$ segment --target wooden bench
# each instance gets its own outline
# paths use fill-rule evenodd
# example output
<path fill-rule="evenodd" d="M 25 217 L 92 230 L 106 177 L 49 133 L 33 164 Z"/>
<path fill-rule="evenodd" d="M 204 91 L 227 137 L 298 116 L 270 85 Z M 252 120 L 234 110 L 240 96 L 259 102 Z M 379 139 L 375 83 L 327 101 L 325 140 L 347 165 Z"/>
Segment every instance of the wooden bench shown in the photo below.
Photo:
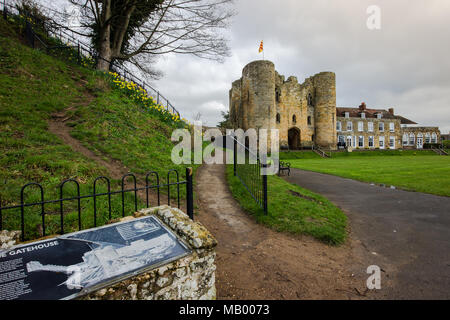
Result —
<path fill-rule="evenodd" d="M 288 172 L 288 176 L 290 176 L 290 163 L 281 161 L 279 161 L 279 174 L 280 176 L 281 172 L 286 171 Z"/>

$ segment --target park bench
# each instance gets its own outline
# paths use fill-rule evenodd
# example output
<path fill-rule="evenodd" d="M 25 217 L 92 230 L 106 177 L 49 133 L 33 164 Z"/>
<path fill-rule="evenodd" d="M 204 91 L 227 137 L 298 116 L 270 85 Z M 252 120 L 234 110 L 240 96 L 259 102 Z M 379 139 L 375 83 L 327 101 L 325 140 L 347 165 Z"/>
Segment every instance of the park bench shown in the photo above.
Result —
<path fill-rule="evenodd" d="M 281 174 L 281 172 L 286 171 L 288 172 L 288 177 L 290 174 L 290 163 L 281 161 L 279 161 L 279 174 Z"/>

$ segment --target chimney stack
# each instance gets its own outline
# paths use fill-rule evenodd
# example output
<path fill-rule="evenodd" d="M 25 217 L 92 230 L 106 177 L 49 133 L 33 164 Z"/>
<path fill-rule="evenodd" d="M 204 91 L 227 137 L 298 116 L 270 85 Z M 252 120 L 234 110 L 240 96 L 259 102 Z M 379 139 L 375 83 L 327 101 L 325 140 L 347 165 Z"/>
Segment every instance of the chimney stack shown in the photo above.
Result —
<path fill-rule="evenodd" d="M 389 108 L 389 110 L 388 110 L 391 115 L 394 115 L 394 108 Z"/>
<path fill-rule="evenodd" d="M 360 110 L 366 110 L 366 106 L 365 102 L 362 102 L 360 106 L 359 107 Z"/>

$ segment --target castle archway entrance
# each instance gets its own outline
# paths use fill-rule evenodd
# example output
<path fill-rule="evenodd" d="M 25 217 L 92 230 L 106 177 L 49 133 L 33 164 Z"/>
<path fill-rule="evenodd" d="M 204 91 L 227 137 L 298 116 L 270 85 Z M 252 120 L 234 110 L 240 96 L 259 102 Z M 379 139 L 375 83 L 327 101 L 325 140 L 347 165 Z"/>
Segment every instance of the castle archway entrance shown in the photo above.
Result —
<path fill-rule="evenodd" d="M 291 150 L 295 150 L 300 148 L 300 131 L 299 129 L 294 127 L 288 130 L 288 139 L 289 149 Z"/>

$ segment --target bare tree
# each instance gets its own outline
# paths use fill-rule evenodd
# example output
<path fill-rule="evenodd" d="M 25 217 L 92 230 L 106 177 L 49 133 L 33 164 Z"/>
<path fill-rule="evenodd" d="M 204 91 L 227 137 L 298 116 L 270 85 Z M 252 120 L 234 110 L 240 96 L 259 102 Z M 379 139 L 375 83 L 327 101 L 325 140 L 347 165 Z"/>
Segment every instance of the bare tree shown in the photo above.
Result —
<path fill-rule="evenodd" d="M 135 65 L 141 70 L 148 72 L 152 71 L 148 66 L 155 56 L 168 53 L 189 54 L 202 58 L 220 61 L 229 54 L 229 48 L 223 32 L 228 26 L 229 20 L 234 14 L 231 5 L 234 0 L 70 0 L 74 4 L 80 6 L 83 12 L 83 25 L 90 30 L 89 34 L 99 54 L 103 59 L 99 59 L 97 68 L 101 70 L 109 70 L 110 62 L 115 61 L 123 62 L 127 61 Z"/>

